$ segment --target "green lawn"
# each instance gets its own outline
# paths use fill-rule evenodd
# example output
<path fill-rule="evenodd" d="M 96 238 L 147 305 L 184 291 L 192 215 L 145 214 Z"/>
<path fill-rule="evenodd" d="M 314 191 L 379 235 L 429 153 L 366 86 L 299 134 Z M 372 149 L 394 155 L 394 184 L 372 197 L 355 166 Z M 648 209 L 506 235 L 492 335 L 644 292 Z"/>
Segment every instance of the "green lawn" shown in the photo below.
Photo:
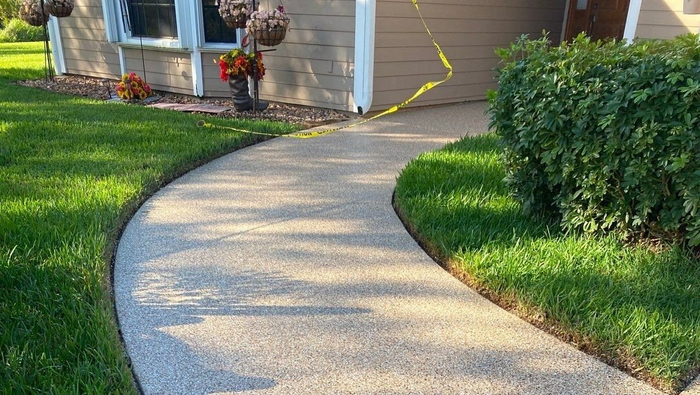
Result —
<path fill-rule="evenodd" d="M 42 77 L 42 43 L 0 45 L 0 393 L 104 394 L 135 393 L 113 316 L 108 264 L 118 231 L 143 199 L 168 181 L 197 165 L 256 141 L 256 137 L 214 129 L 202 129 L 195 126 L 198 117 L 179 113 L 71 97 L 13 85 L 10 80 Z M 278 133 L 289 132 L 296 128 L 284 124 L 264 122 L 217 121 L 226 125 Z"/>
<path fill-rule="evenodd" d="M 428 248 L 484 292 L 506 304 L 514 304 L 521 315 L 535 322 L 545 323 L 548 328 L 554 327 L 560 336 L 574 340 L 583 348 L 628 371 L 644 377 L 665 389 L 678 389 L 700 363 L 700 261 L 678 247 L 666 247 L 660 251 L 642 247 L 625 247 L 614 237 L 594 237 L 562 233 L 556 224 L 524 216 L 520 205 L 509 196 L 503 183 L 504 173 L 500 164 L 496 136 L 488 135 L 475 138 L 467 138 L 438 151 L 424 154 L 409 164 L 398 179 L 395 202 L 398 210 Z"/>

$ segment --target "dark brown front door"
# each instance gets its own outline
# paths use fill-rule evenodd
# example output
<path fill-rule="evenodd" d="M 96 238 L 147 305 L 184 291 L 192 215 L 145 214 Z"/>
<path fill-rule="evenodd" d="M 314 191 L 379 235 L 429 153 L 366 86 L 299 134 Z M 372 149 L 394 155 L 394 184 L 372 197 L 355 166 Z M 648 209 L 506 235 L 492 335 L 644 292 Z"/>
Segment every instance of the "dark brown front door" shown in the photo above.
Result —
<path fill-rule="evenodd" d="M 595 40 L 612 38 L 620 40 L 623 38 L 624 31 L 630 0 L 570 0 L 570 6 L 566 34 L 566 40 L 569 41 L 580 33 L 584 32 Z"/>

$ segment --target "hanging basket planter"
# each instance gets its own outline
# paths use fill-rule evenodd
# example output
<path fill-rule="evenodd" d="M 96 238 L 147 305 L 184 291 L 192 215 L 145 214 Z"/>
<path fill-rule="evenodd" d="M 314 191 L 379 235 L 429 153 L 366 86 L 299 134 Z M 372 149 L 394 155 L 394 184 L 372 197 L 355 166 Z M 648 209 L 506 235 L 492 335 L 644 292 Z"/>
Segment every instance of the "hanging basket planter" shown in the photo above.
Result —
<path fill-rule="evenodd" d="M 245 28 L 250 14 L 252 11 L 252 2 L 249 0 L 220 0 L 219 9 L 219 13 L 225 22 L 227 26 L 237 29 L 240 28 Z"/>
<path fill-rule="evenodd" d="M 50 14 L 48 6 L 44 3 L 44 9 L 42 13 L 41 3 L 40 0 L 25 0 L 21 3 L 19 12 L 21 19 L 27 23 L 32 26 L 42 26 L 46 24 L 49 20 Z"/>
<path fill-rule="evenodd" d="M 74 8 L 74 0 L 45 0 L 45 5 L 48 9 L 50 14 L 54 16 L 59 18 L 66 17 L 70 16 Z"/>
<path fill-rule="evenodd" d="M 241 29 L 246 27 L 247 19 L 248 21 L 247 17 L 239 18 L 230 17 L 228 18 L 224 18 L 224 20 L 227 26 L 231 28 L 237 29 Z"/>
<path fill-rule="evenodd" d="M 255 39 L 260 45 L 272 47 L 280 44 L 284 40 L 286 36 L 287 28 L 277 27 L 276 28 L 265 30 L 254 30 L 253 35 Z"/>
<path fill-rule="evenodd" d="M 265 10 L 252 12 L 246 27 L 247 32 L 254 37 L 257 43 L 264 46 L 274 46 L 278 45 L 285 39 L 290 20 L 285 13 L 283 6 L 279 6 L 277 9 L 270 11 Z"/>

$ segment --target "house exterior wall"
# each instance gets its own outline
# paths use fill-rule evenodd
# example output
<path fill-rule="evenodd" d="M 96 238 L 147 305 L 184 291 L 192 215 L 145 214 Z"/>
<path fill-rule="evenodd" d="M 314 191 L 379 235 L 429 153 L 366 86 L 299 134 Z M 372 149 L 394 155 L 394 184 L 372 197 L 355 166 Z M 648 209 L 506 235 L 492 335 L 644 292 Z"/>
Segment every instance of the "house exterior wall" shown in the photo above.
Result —
<path fill-rule="evenodd" d="M 189 52 L 177 51 L 158 50 L 148 49 L 143 52 L 143 60 L 140 48 L 125 48 L 124 52 L 125 68 L 127 72 L 134 72 L 145 78 L 149 85 L 157 90 L 189 95 L 193 95 L 193 89 L 191 55 Z M 143 62 L 145 61 L 146 71 L 144 72 Z"/>
<path fill-rule="evenodd" d="M 355 33 L 355 0 L 299 0 L 287 6 L 291 21 L 290 29 L 283 44 L 275 47 L 275 51 L 265 53 L 265 62 L 268 72 L 262 85 L 261 97 L 266 100 L 347 110 L 352 110 L 353 72 Z M 122 72 L 117 45 L 107 41 L 101 0 L 77 0 L 72 17 L 61 19 L 59 23 L 65 55 L 67 73 L 97 77 L 118 78 Z M 213 61 L 227 49 L 199 48 L 196 52 L 191 49 L 173 50 L 162 48 L 145 47 L 146 79 L 157 90 L 186 94 L 193 94 L 192 56 L 201 57 L 204 95 L 211 97 L 230 97 L 228 85 L 220 80 L 218 67 Z M 140 49 L 130 45 L 123 48 L 126 72 L 143 73 Z"/>
<path fill-rule="evenodd" d="M 281 45 L 274 47 L 275 51 L 264 53 L 264 61 L 267 71 L 262 84 L 261 99 L 281 102 L 346 110 L 352 110 L 353 74 L 355 31 L 355 0 L 298 0 L 286 5 L 287 11 L 291 19 L 290 28 L 284 41 Z M 202 53 L 205 96 L 220 97 L 230 96 L 228 85 L 219 79 L 219 67 L 213 62 L 223 51 Z M 269 48 L 259 47 L 263 50 Z"/>
<path fill-rule="evenodd" d="M 639 17 L 639 21 L 636 32 L 636 37 L 643 38 L 654 38 L 669 39 L 681 34 L 694 33 L 698 33 L 700 29 L 700 15 L 687 15 L 683 14 L 683 0 L 643 0 Z"/>
<path fill-rule="evenodd" d="M 76 0 L 75 8 L 70 17 L 58 19 L 64 53 L 67 74 L 72 74 L 103 78 L 119 79 L 121 75 L 121 68 L 117 44 L 107 42 L 102 6 L 100 0 Z M 149 84 L 156 90 L 187 94 L 193 94 L 191 75 L 192 66 L 189 52 L 175 52 L 158 49 L 148 48 L 143 52 L 146 65 L 146 78 Z M 124 48 L 125 68 L 127 72 L 135 72 L 144 77 L 142 59 L 140 49 L 132 48 Z"/>
<path fill-rule="evenodd" d="M 543 29 L 550 32 L 550 37 L 556 42 L 560 39 L 565 11 L 566 0 L 422 0 L 419 4 L 429 26 L 455 70 L 452 80 L 445 84 L 426 93 L 415 101 L 414 105 L 428 105 L 460 101 L 485 99 L 485 90 L 496 87 L 493 69 L 499 61 L 494 52 L 495 47 L 506 46 L 523 33 L 538 37 Z M 403 101 L 409 97 L 426 81 L 444 79 L 445 71 L 411 1 L 377 0 L 373 110 L 382 109 Z"/>
<path fill-rule="evenodd" d="M 76 0 L 74 10 L 69 18 L 56 18 L 60 29 L 67 73 L 87 76 L 107 78 L 114 78 L 120 74 L 120 63 L 116 46 L 107 42 L 101 3 L 97 0 Z"/>

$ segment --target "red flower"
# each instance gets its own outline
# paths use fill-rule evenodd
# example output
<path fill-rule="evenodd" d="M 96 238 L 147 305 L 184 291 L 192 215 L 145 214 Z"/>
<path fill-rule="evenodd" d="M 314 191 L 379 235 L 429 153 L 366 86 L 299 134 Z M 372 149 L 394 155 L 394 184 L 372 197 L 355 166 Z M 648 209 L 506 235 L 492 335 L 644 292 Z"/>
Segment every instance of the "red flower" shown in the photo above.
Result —
<path fill-rule="evenodd" d="M 247 77 L 253 73 L 253 65 L 257 65 L 259 71 L 258 79 L 261 79 L 265 71 L 262 62 L 262 53 L 246 53 L 240 49 L 236 49 L 221 56 L 218 62 L 220 69 L 220 78 L 224 81 L 228 81 L 231 75 L 242 75 Z"/>
<path fill-rule="evenodd" d="M 220 59 L 219 61 L 220 73 L 220 79 L 221 79 L 225 82 L 227 82 L 229 78 L 228 71 L 228 64 L 224 59 Z"/>

